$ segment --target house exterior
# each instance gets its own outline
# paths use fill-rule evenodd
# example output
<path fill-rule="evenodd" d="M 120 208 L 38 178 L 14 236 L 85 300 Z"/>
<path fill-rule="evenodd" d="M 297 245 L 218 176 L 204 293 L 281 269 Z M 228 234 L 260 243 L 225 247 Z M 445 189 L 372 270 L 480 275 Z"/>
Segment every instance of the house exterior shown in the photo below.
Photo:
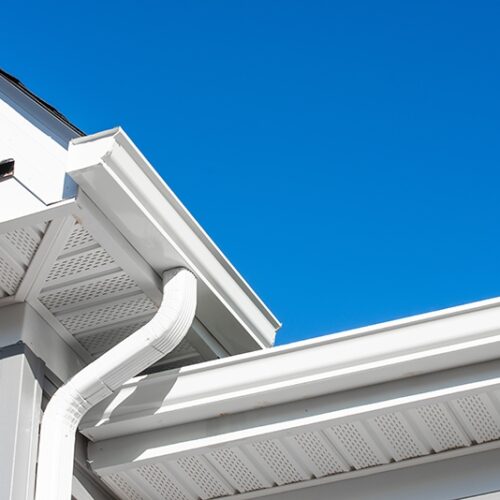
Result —
<path fill-rule="evenodd" d="M 500 490 L 500 299 L 493 299 L 283 346 L 272 348 L 279 322 L 180 202 L 121 128 L 87 136 L 10 75 L 0 73 L 0 419 L 3 437 L 0 459 L 0 499 L 162 499 L 187 500 L 225 498 L 313 499 L 494 498 Z"/>

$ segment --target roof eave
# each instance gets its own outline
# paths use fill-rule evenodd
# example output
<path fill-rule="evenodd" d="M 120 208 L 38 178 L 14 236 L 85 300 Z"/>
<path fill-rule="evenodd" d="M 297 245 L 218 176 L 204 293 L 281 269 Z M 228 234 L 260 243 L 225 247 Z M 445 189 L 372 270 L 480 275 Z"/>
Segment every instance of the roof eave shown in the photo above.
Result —
<path fill-rule="evenodd" d="M 84 418 L 81 429 L 87 436 L 98 441 L 128 434 L 209 419 L 216 417 L 320 396 L 482 362 L 500 358 L 500 299 L 492 299 L 359 329 L 271 349 L 182 368 L 179 372 L 170 372 L 132 379 L 116 395 L 95 408 Z M 128 402 L 127 394 L 141 394 L 141 405 L 138 409 L 133 398 Z M 165 387 L 171 388 L 166 394 Z"/>
<path fill-rule="evenodd" d="M 277 320 L 225 257 L 127 136 L 119 127 L 105 132 L 72 140 L 69 147 L 68 172 L 80 188 L 139 252 L 157 273 L 162 273 L 166 268 L 181 265 L 186 266 L 196 274 L 200 282 L 200 293 L 203 297 L 197 314 L 210 331 L 223 337 L 219 339 L 232 355 L 273 345 L 276 330 L 281 326 Z"/>

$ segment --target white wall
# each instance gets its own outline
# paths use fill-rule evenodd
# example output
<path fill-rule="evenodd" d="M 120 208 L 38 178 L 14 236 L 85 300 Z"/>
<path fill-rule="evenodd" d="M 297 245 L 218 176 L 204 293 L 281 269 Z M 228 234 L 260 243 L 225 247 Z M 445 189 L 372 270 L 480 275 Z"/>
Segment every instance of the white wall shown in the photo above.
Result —
<path fill-rule="evenodd" d="M 0 393 L 1 397 L 0 412 L 0 427 L 2 434 L 0 452 L 0 499 L 5 500 L 21 500 L 33 498 L 38 437 L 38 430 L 40 419 L 42 391 L 41 382 L 43 366 L 23 345 L 18 344 L 0 349 Z"/>
<path fill-rule="evenodd" d="M 35 193 L 45 204 L 52 203 L 75 195 L 75 185 L 65 173 L 67 149 L 69 140 L 78 134 L 64 124 L 5 79 L 0 76 L 0 161 L 9 158 L 15 158 L 15 176 L 20 181 L 31 191 Z"/>

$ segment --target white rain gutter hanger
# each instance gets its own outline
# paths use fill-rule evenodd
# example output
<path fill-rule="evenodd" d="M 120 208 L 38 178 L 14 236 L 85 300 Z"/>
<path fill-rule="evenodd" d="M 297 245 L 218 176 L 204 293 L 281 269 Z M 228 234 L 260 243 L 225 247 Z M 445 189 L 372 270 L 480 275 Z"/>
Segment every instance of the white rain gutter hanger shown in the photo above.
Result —
<path fill-rule="evenodd" d="M 95 407 L 86 416 L 79 430 L 90 439 L 97 442 L 134 433 L 179 425 L 316 397 L 500 358 L 500 298 L 492 299 L 304 341 L 262 351 L 240 355 L 183 368 L 177 373 L 159 373 L 132 379 L 110 398 Z"/>
<path fill-rule="evenodd" d="M 209 237 L 128 137 L 121 128 L 115 129 L 72 140 L 69 147 L 68 173 L 79 186 L 81 191 L 89 198 L 143 257 L 156 272 L 162 272 L 166 263 L 172 266 L 184 266 L 192 270 L 198 280 L 198 305 L 197 316 L 231 355 L 251 351 L 273 345 L 276 330 L 281 326 L 279 322 Z M 85 197 L 77 197 L 77 202 L 85 209 Z"/>
<path fill-rule="evenodd" d="M 88 410 L 108 396 L 128 380 L 173 350 L 182 340 L 192 323 L 196 308 L 196 278 L 188 269 L 179 268 L 164 272 L 163 277 L 163 299 L 158 311 L 151 321 L 76 374 L 56 392 L 49 402 L 42 418 L 37 477 L 36 500 L 69 500 L 71 496 L 75 435 L 80 420 Z"/>

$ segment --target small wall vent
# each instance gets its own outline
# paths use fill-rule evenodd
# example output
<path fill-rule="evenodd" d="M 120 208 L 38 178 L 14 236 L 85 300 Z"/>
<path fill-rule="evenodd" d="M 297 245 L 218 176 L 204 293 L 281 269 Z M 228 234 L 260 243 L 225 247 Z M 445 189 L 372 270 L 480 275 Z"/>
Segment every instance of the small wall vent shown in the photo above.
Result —
<path fill-rule="evenodd" d="M 11 177 L 13 177 L 14 173 L 14 166 L 15 162 L 14 159 L 10 158 L 0 161 L 0 181 L 2 181 Z"/>

